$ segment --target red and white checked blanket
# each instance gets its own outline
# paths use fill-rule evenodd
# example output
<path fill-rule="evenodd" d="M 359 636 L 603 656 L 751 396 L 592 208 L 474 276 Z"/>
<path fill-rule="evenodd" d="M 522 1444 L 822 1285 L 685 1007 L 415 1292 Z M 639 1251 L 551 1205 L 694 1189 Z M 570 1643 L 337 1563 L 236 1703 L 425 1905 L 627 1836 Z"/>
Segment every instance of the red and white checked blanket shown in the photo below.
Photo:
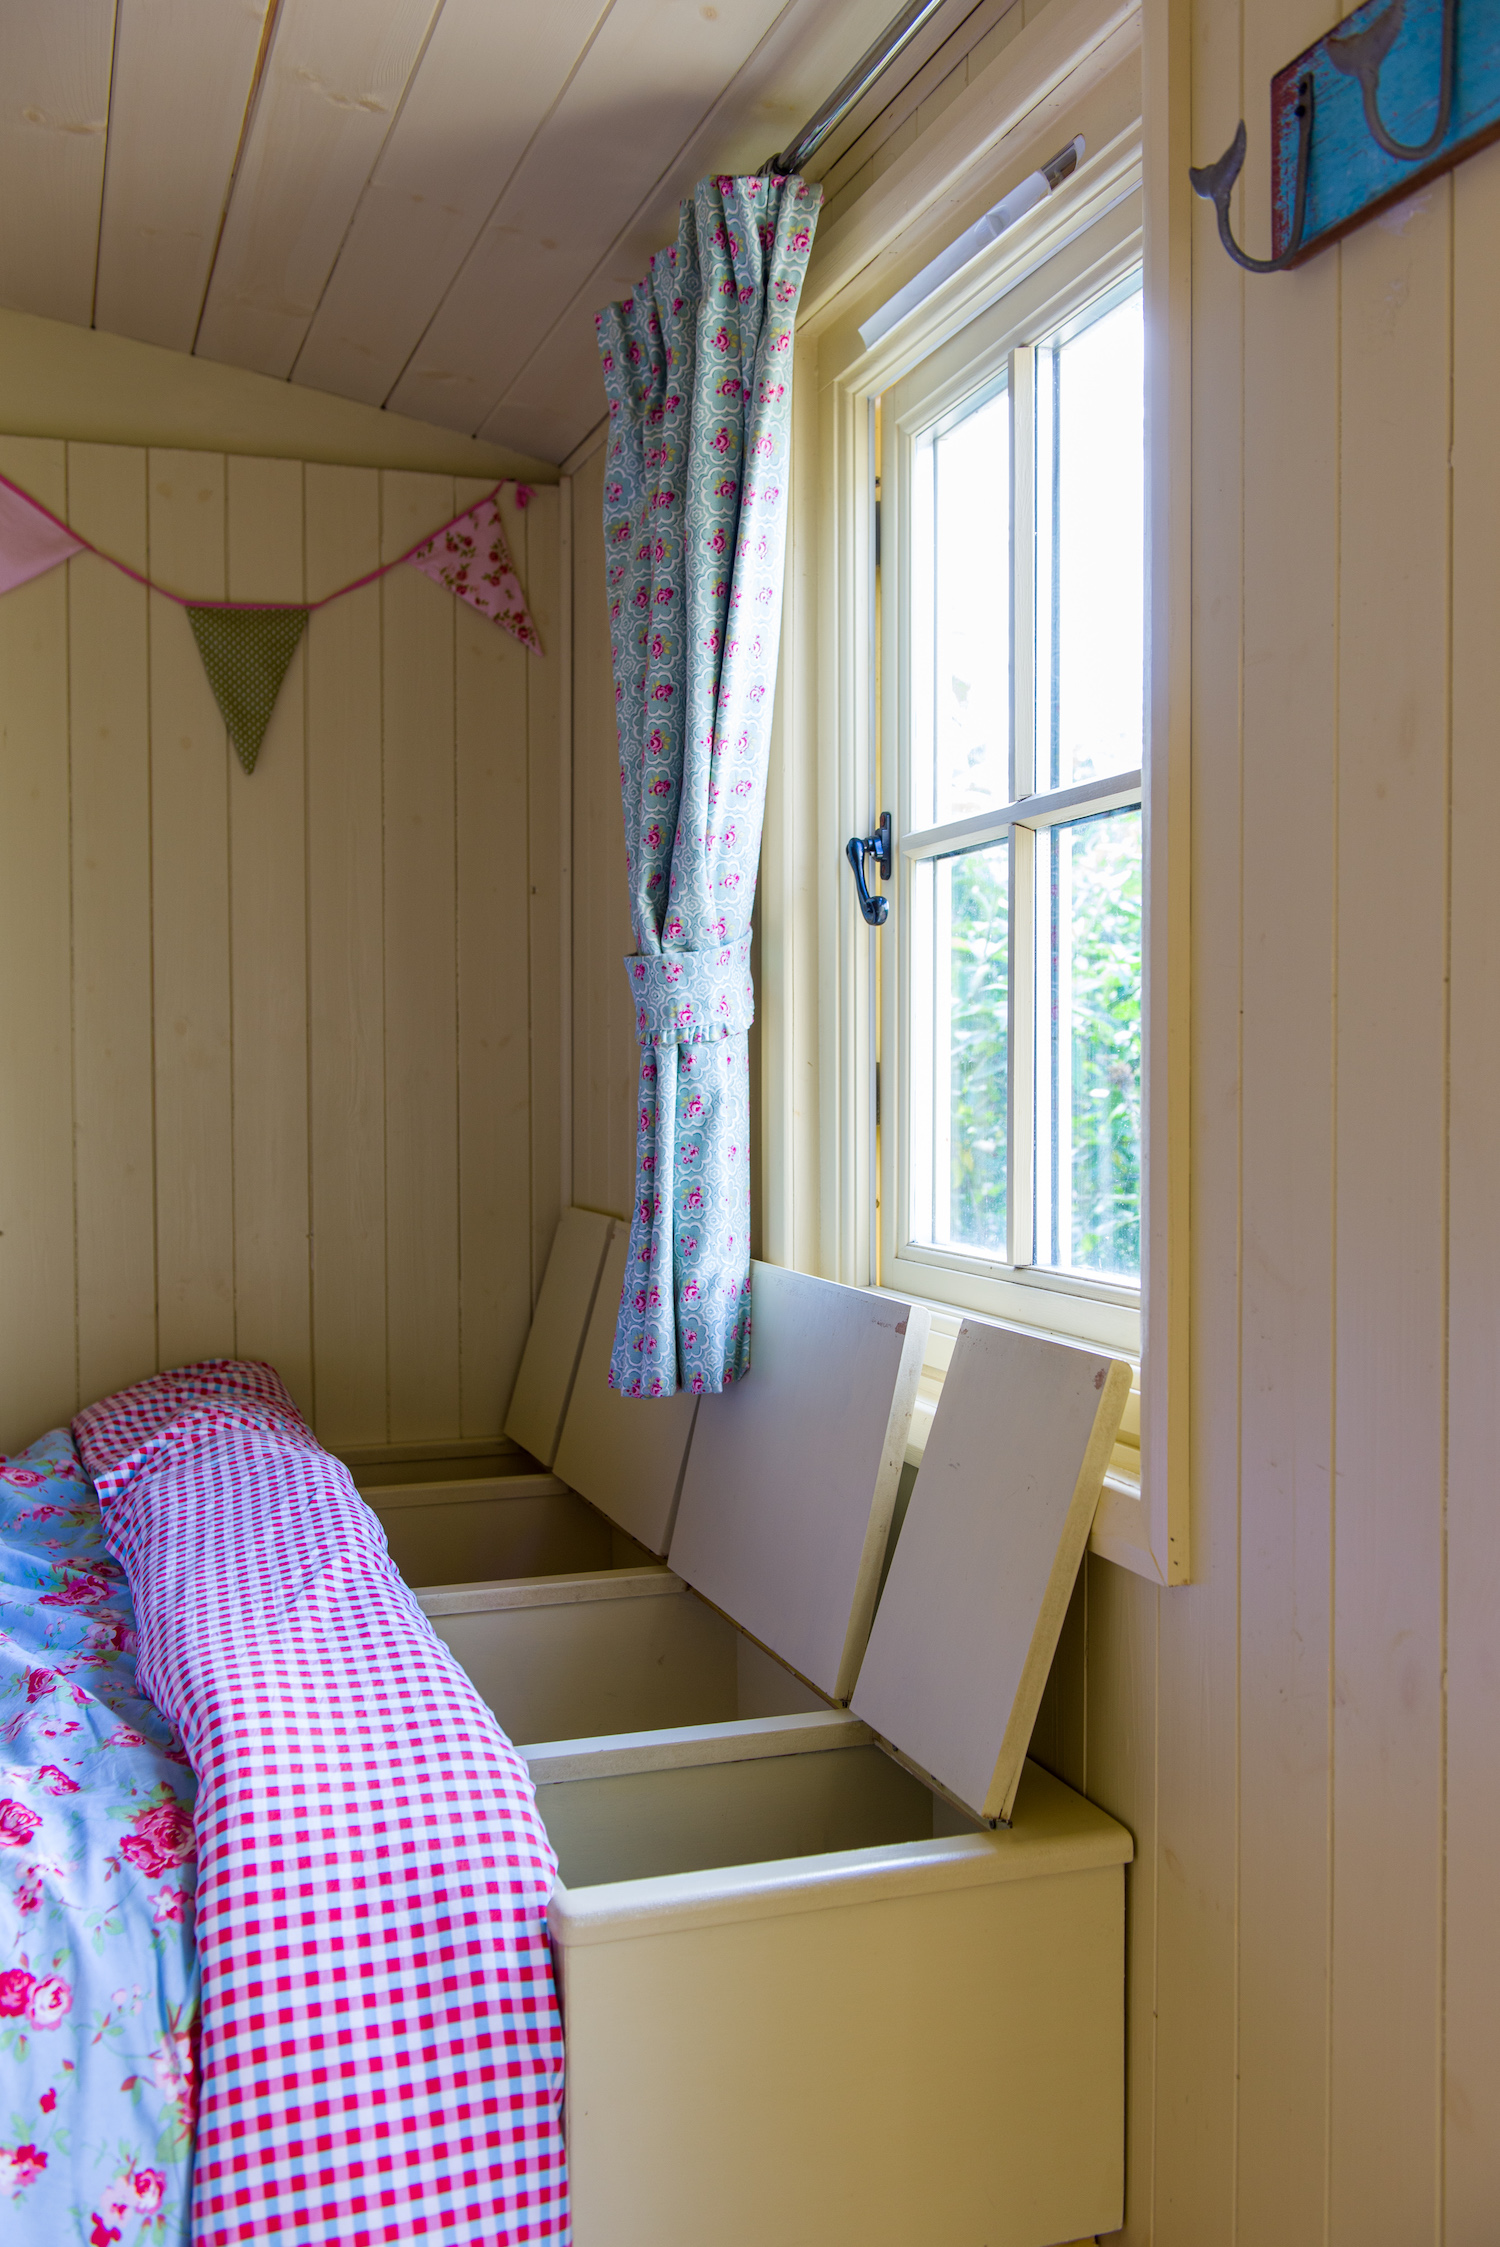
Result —
<path fill-rule="evenodd" d="M 525 1768 L 412 1599 L 344 1468 L 321 1450 L 270 1367 L 214 1361 L 153 1379 L 82 1412 L 73 1433 L 99 1493 L 110 1548 L 127 1572 L 137 1611 L 141 1689 L 178 1726 L 198 1781 L 198 1942 L 203 1978 L 201 2088 L 192 2206 L 195 2247 L 274 2238 L 316 2247 L 430 2239 L 454 2247 L 569 2240 L 562 2125 L 563 2045 L 545 1919 L 556 1867 Z"/>

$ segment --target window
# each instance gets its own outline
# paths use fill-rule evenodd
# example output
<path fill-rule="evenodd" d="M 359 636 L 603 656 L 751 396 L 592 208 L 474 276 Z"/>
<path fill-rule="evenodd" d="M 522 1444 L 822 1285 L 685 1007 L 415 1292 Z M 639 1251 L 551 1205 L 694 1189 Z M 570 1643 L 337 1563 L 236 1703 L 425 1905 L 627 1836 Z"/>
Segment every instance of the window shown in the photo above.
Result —
<path fill-rule="evenodd" d="M 879 797 L 896 811 L 895 944 L 881 958 L 880 1264 L 886 1284 L 1129 1348 L 1138 1337 L 1142 1189 L 1142 768 L 1144 715 L 1143 334 L 1140 272 L 1117 226 L 1114 241 L 1075 247 L 884 392 L 873 405 L 883 522 L 879 584 Z"/>

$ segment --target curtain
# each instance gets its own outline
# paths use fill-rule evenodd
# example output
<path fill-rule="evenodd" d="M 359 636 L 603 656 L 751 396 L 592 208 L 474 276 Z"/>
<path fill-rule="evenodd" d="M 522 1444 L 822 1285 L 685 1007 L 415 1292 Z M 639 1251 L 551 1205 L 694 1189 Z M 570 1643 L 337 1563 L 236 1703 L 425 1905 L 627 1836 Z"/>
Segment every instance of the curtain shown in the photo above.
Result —
<path fill-rule="evenodd" d="M 628 876 L 636 953 L 627 958 L 640 1050 L 636 1197 L 610 1379 L 623 1394 L 717 1393 L 748 1371 L 750 1359 L 748 1030 L 753 1016 L 750 937 L 780 626 L 791 410 L 792 332 L 822 191 L 797 177 L 709 178 L 683 206 L 676 246 L 658 254 L 634 294 L 599 315 L 599 338 L 611 423 L 604 492 L 604 530 Z"/>

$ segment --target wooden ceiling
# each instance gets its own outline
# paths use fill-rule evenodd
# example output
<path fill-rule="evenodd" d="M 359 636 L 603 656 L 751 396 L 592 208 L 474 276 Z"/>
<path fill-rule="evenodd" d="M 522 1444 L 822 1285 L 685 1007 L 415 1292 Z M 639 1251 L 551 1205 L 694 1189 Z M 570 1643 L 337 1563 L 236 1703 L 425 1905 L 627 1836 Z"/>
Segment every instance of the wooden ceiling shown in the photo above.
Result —
<path fill-rule="evenodd" d="M 756 169 L 804 120 L 896 11 L 896 0 L 190 0 L 5 0 L 0 22 L 0 303 L 317 387 L 558 461 L 600 420 L 603 402 L 593 340 L 594 311 L 628 288 L 675 229 L 676 202 L 706 170 Z M 945 30 L 974 6 L 951 0 Z"/>

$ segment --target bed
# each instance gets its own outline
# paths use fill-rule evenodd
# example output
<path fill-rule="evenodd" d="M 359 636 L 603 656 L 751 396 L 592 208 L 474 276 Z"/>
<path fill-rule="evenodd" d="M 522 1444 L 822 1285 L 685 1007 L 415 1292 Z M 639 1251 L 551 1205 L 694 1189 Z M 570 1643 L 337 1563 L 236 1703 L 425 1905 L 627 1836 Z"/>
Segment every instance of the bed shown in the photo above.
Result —
<path fill-rule="evenodd" d="M 221 2243 L 285 2236 L 342 2247 L 431 2236 L 454 2242 L 567 2241 L 561 2029 L 545 1920 L 555 1867 L 524 1766 L 418 1609 L 344 1468 L 320 1449 L 271 1368 L 217 1361 L 159 1377 L 95 1406 L 0 1469 L 0 1707 L 6 1762 L 0 1792 L 0 2185 L 33 2236 L 133 2247 L 133 2241 Z"/>

